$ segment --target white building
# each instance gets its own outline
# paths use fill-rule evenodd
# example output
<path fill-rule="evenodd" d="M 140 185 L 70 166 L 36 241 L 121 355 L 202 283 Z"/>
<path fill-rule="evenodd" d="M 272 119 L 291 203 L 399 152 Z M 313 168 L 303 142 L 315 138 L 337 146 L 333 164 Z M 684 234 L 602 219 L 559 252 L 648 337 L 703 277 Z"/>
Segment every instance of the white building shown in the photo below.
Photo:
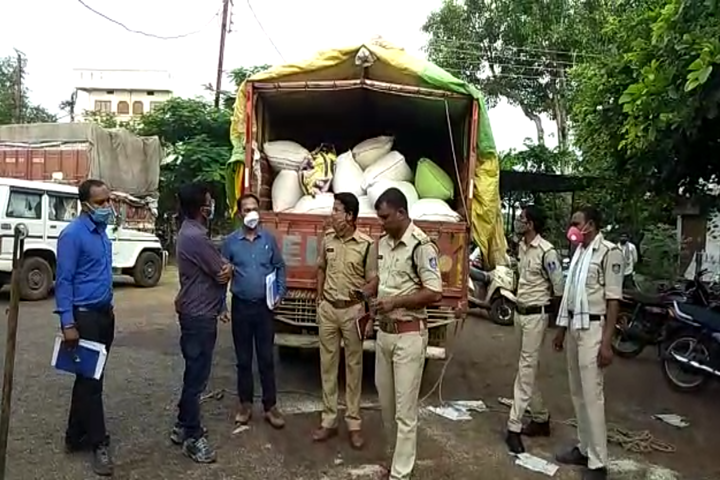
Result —
<path fill-rule="evenodd" d="M 114 114 L 118 120 L 125 121 L 152 110 L 172 96 L 172 80 L 169 72 L 158 70 L 131 70 L 75 69 L 75 83 L 78 94 L 76 104 L 76 111 L 81 115 L 86 111 L 95 111 Z"/>

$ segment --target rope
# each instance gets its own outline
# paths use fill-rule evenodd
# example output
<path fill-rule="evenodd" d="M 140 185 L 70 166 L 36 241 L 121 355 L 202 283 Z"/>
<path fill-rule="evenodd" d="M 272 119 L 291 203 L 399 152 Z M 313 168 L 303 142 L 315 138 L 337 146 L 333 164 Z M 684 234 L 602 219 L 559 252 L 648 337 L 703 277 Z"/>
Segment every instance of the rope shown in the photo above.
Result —
<path fill-rule="evenodd" d="M 612 423 L 608 423 L 606 427 L 607 431 L 607 438 L 608 442 L 618 445 L 626 451 L 634 453 L 649 453 L 654 451 L 666 453 L 675 453 L 676 447 L 672 444 L 658 440 L 647 430 L 640 430 L 634 431 Z M 577 421 L 574 417 L 563 421 L 554 421 L 550 418 L 551 423 L 566 425 L 577 429 Z M 512 406 L 512 400 L 504 398 L 499 398 L 498 403 L 509 408 Z M 488 408 L 491 412 L 507 414 L 507 410 Z"/>

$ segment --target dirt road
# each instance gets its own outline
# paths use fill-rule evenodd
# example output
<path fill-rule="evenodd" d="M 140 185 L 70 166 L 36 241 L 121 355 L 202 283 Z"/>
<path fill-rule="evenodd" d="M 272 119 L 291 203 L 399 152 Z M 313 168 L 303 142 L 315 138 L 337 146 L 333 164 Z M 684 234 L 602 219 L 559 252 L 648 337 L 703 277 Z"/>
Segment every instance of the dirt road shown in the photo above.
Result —
<path fill-rule="evenodd" d="M 282 408 L 289 414 L 287 429 L 278 433 L 260 422 L 251 423 L 251 429 L 233 435 L 231 421 L 234 398 L 234 358 L 228 326 L 222 326 L 210 388 L 229 391 L 222 399 L 209 401 L 202 406 L 212 442 L 218 447 L 218 464 L 199 467 L 183 457 L 167 438 L 168 428 L 172 425 L 182 371 L 178 342 L 178 330 L 172 307 L 176 279 L 168 274 L 160 287 L 145 290 L 119 284 L 116 291 L 117 334 L 109 362 L 105 393 L 107 420 L 116 461 L 116 478 L 145 480 L 168 479 L 326 480 L 373 479 L 374 465 L 385 459 L 378 411 L 370 408 L 364 414 L 368 447 L 362 452 L 353 452 L 342 437 L 326 445 L 312 445 L 310 436 L 317 423 L 320 391 L 317 357 L 308 354 L 293 362 L 279 362 L 278 379 Z M 510 397 L 516 359 L 513 330 L 470 317 L 453 349 L 455 355 L 445 374 L 442 393 L 444 399 L 481 399 L 494 409 L 465 422 L 453 422 L 429 413 L 423 415 L 419 439 L 419 456 L 415 480 L 535 479 L 543 476 L 515 466 L 501 443 L 507 412 L 495 402 L 498 397 Z M 630 430 L 648 430 L 658 439 L 675 445 L 677 452 L 636 455 L 612 446 L 613 474 L 615 480 L 719 479 L 720 469 L 716 446 L 720 420 L 717 408 L 718 388 L 696 397 L 672 394 L 663 382 L 655 359 L 649 355 L 634 361 L 617 361 L 607 375 L 606 388 L 608 420 Z M 62 440 L 72 379 L 49 368 L 50 351 L 57 324 L 52 300 L 22 304 L 9 456 L 8 478 L 15 480 L 72 480 L 93 478 L 83 457 L 67 457 L 63 452 Z M 572 442 L 573 430 L 559 422 L 573 416 L 562 358 L 548 351 L 544 358 L 541 384 L 554 418 L 557 422 L 553 439 L 527 442 L 530 452 L 550 460 L 557 449 Z M 651 418 L 652 413 L 671 412 L 687 416 L 692 426 L 681 431 Z M 431 364 L 426 374 L 426 390 L 439 375 L 442 364 Z M 372 407 L 374 396 L 371 375 L 366 375 L 365 401 Z M 554 477 L 562 480 L 580 478 L 574 470 L 562 467 Z M 7 304 L 7 293 L 0 294 L 0 310 Z M 4 347 L 4 321 L 0 333 Z M 428 402 L 439 402 L 435 395 Z"/>

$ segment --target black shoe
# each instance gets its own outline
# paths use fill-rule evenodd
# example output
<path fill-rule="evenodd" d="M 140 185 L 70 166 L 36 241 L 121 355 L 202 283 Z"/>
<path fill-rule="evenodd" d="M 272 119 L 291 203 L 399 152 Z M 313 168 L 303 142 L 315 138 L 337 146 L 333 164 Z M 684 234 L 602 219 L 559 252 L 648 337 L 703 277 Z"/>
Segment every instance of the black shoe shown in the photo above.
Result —
<path fill-rule="evenodd" d="M 108 447 L 103 445 L 95 448 L 93 455 L 92 467 L 95 474 L 102 476 L 112 476 L 114 468 Z"/>
<path fill-rule="evenodd" d="M 525 448 L 523 444 L 520 433 L 508 431 L 506 437 L 505 441 L 507 446 L 509 450 L 512 454 L 519 454 L 525 452 Z"/>
<path fill-rule="evenodd" d="M 559 463 L 567 465 L 572 465 L 576 466 L 587 467 L 588 463 L 588 457 L 580 452 L 579 447 L 574 447 L 570 450 L 562 453 L 557 454 L 555 458 Z"/>
<path fill-rule="evenodd" d="M 603 468 L 594 469 L 590 469 L 584 470 L 582 476 L 582 480 L 607 480 L 607 469 L 603 467 Z"/>
<path fill-rule="evenodd" d="M 216 461 L 216 454 L 214 450 L 210 445 L 204 436 L 198 439 L 188 439 L 184 441 L 182 448 L 184 454 L 197 463 L 212 463 Z"/>
<path fill-rule="evenodd" d="M 186 437 L 184 428 L 176 424 L 171 431 L 170 435 L 170 439 L 173 444 L 178 445 L 182 445 Z M 207 428 L 202 427 L 202 432 L 203 436 L 207 436 L 208 432 Z"/>
<path fill-rule="evenodd" d="M 549 437 L 551 432 L 550 428 L 550 424 L 549 419 L 548 421 L 542 422 L 531 421 L 526 425 L 522 429 L 522 435 L 529 437 Z"/>

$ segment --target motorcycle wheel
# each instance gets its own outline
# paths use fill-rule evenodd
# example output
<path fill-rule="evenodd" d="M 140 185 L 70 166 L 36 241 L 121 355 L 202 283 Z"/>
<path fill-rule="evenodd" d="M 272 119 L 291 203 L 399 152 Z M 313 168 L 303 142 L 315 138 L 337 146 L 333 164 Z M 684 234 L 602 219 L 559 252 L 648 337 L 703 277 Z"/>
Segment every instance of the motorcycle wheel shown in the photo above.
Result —
<path fill-rule="evenodd" d="M 630 324 L 632 317 L 632 313 L 628 312 L 621 312 L 618 316 L 617 322 L 611 345 L 613 351 L 618 357 L 628 359 L 637 357 L 644 349 L 646 345 L 642 342 L 628 338 L 625 332 L 626 332 Z"/>
<path fill-rule="evenodd" d="M 668 340 L 663 348 L 662 371 L 665 379 L 673 390 L 684 393 L 689 393 L 701 391 L 708 385 L 709 376 L 703 372 L 697 370 L 692 367 L 686 366 L 671 357 L 671 352 L 687 357 L 691 356 L 695 359 L 700 359 L 704 362 L 710 363 L 710 355 L 707 347 L 692 334 L 684 334 L 673 339 Z"/>
<path fill-rule="evenodd" d="M 491 302 L 490 315 L 491 320 L 498 325 L 507 326 L 512 326 L 514 322 L 514 311 L 515 307 L 513 302 L 502 296 L 499 296 Z"/>

